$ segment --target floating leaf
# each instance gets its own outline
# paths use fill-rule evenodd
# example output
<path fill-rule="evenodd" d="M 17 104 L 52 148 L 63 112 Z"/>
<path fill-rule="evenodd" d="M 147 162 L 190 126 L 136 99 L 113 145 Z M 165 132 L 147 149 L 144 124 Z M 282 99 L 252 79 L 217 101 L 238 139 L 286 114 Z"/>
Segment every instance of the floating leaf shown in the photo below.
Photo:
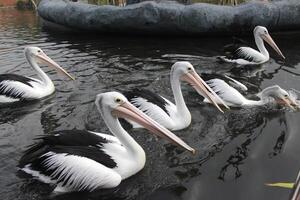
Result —
<path fill-rule="evenodd" d="M 275 187 L 278 187 L 292 189 L 294 187 L 294 183 L 289 183 L 280 182 L 276 183 L 268 183 L 264 185 Z"/>

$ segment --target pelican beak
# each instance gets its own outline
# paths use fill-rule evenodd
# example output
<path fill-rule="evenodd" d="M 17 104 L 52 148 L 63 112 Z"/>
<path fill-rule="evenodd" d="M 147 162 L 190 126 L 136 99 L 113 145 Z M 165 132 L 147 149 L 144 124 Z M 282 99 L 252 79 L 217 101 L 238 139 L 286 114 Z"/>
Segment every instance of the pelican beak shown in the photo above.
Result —
<path fill-rule="evenodd" d="M 299 109 L 299 106 L 295 101 L 288 97 L 283 97 L 285 98 L 281 98 L 276 102 L 278 103 L 282 105 L 282 104 L 289 107 L 290 108 L 294 110 Z"/>
<path fill-rule="evenodd" d="M 222 99 L 214 92 L 200 76 L 194 71 L 182 75 L 181 80 L 185 81 L 192 85 L 197 92 L 202 96 L 208 99 L 217 109 L 223 113 L 225 112 L 219 107 L 219 106 L 216 100 L 217 100 L 229 110 L 230 109 Z"/>
<path fill-rule="evenodd" d="M 46 65 L 54 67 L 59 73 L 61 73 L 66 76 L 72 80 L 75 80 L 75 78 L 74 78 L 67 72 L 55 62 L 44 53 L 42 52 L 35 56 L 37 57 L 39 62 L 46 64 Z"/>
<path fill-rule="evenodd" d="M 133 121 L 141 125 L 147 129 L 151 132 L 161 137 L 166 139 L 172 143 L 177 145 L 189 151 L 193 154 L 195 154 L 195 149 L 194 149 L 188 145 L 178 137 L 167 129 L 159 124 L 127 101 L 121 104 L 112 111 L 112 115 L 116 117 L 125 118 Z"/>
<path fill-rule="evenodd" d="M 262 35 L 262 39 L 266 41 L 278 54 L 279 55 L 284 59 L 285 59 L 285 56 L 284 56 L 279 48 L 273 40 L 271 36 L 267 33 L 267 34 Z"/>

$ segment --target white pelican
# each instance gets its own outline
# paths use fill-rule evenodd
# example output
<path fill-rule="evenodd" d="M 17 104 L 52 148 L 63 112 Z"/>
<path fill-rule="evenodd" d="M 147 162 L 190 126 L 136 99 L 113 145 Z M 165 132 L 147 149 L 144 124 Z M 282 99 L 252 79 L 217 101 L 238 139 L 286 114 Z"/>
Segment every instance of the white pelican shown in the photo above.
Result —
<path fill-rule="evenodd" d="M 249 47 L 245 47 L 240 45 L 228 45 L 225 49 L 226 56 L 220 56 L 219 58 L 224 61 L 227 62 L 231 62 L 236 63 L 241 65 L 256 64 L 261 64 L 267 62 L 269 59 L 269 53 L 265 47 L 264 44 L 263 40 L 267 42 L 284 60 L 285 58 L 284 56 L 269 34 L 267 29 L 265 27 L 261 26 L 256 26 L 254 30 L 254 34 L 255 42 L 259 51 L 256 50 Z"/>
<path fill-rule="evenodd" d="M 293 105 L 294 107 L 299 105 L 295 102 L 295 98 L 288 92 L 277 85 L 270 86 L 266 88 L 256 95 L 260 100 L 251 100 L 244 97 L 238 90 L 226 83 L 226 79 L 221 79 L 220 75 L 218 75 L 213 79 L 213 75 L 209 75 L 207 80 L 206 75 L 203 74 L 204 79 L 209 86 L 214 90 L 223 101 L 223 102 L 218 102 L 218 99 L 214 100 L 221 105 L 224 101 L 226 105 L 233 107 L 261 106 L 267 104 L 271 97 L 276 103 L 287 106 L 294 109 Z M 226 77 L 230 80 L 234 80 L 234 84 L 236 84 L 236 88 L 243 88 L 244 92 L 247 88 L 243 84 L 229 77 Z M 204 98 L 204 102 L 210 103 L 211 102 Z"/>
<path fill-rule="evenodd" d="M 48 65 L 49 67 L 53 67 L 60 72 L 67 76 L 74 81 L 74 78 L 70 75 L 62 68 L 44 53 L 40 48 L 36 47 L 26 47 L 24 51 L 27 59 L 32 68 L 34 69 L 41 80 L 29 77 L 22 76 L 15 74 L 0 74 L 0 103 L 9 103 L 26 100 L 34 100 L 43 98 L 52 94 L 55 90 L 54 84 L 48 76 L 42 70 L 38 65 L 38 63 L 42 63 Z"/>
<path fill-rule="evenodd" d="M 145 166 L 145 153 L 141 146 L 125 131 L 119 122 L 119 118 L 127 118 L 138 123 L 157 135 L 165 138 L 173 143 L 186 149 L 194 154 L 196 151 L 171 132 L 157 123 L 134 106 L 121 94 L 117 92 L 108 92 L 97 95 L 95 102 L 99 111 L 107 126 L 114 136 L 82 130 L 67 130 L 54 132 L 53 134 L 41 137 L 41 141 L 33 145 L 26 151 L 24 156 L 21 158 L 19 166 L 21 170 L 39 179 L 40 181 L 56 185 L 55 192 L 88 191 L 92 191 L 102 188 L 113 188 L 119 185 L 121 181 L 139 172 Z"/>
<path fill-rule="evenodd" d="M 172 67 L 170 74 L 170 80 L 175 102 L 174 104 L 168 100 L 161 96 L 148 90 L 142 89 L 136 89 L 129 91 L 123 93 L 131 103 L 141 110 L 153 119 L 165 127 L 171 130 L 180 130 L 185 128 L 190 125 L 191 121 L 191 115 L 185 103 L 182 93 L 181 88 L 180 81 L 184 81 L 190 84 L 199 94 L 208 99 L 222 112 L 222 110 L 215 101 L 215 99 L 219 99 L 218 103 L 223 101 L 211 89 L 202 79 L 197 73 L 191 63 L 183 61 L 180 62 L 176 62 Z M 141 127 L 137 124 L 128 120 L 129 123 L 135 128 L 139 128 Z M 225 103 L 222 104 L 228 108 Z"/>

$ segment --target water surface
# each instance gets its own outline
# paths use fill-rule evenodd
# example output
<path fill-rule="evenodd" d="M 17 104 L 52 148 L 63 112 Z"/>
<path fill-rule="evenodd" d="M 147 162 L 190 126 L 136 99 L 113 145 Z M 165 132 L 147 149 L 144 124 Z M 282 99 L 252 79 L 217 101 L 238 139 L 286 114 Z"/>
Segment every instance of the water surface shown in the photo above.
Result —
<path fill-rule="evenodd" d="M 28 200 L 49 198 L 53 188 L 34 180 L 28 179 L 16 167 L 19 159 L 28 145 L 32 144 L 33 138 L 53 131 L 67 129 L 86 129 L 109 133 L 94 105 L 94 97 L 99 92 L 115 90 L 120 91 L 135 87 L 148 88 L 172 100 L 169 79 L 169 71 L 172 64 L 179 60 L 188 60 L 193 64 L 199 73 L 206 72 L 227 73 L 242 79 L 250 89 L 246 95 L 251 96 L 267 86 L 277 84 L 287 89 L 292 88 L 300 90 L 299 78 L 300 70 L 300 33 L 271 34 L 287 58 L 285 63 L 279 60 L 272 50 L 269 62 L 257 68 L 242 71 L 229 64 L 220 64 L 215 57 L 222 54 L 222 46 L 231 42 L 231 38 L 192 38 L 110 37 L 101 35 L 69 34 L 44 30 L 39 19 L 34 13 L 25 11 L 21 12 L 11 9 L 0 9 L 0 48 L 33 45 L 41 47 L 49 56 L 77 78 L 74 82 L 68 81 L 47 67 L 42 67 L 55 83 L 57 92 L 49 98 L 30 104 L 0 109 L 0 195 L 3 199 Z M 146 151 L 147 159 L 145 168 L 138 174 L 122 182 L 120 186 L 114 190 L 96 192 L 91 194 L 69 194 L 51 198 L 58 199 L 180 199 L 188 200 L 209 199 L 259 200 L 272 199 L 289 199 L 290 190 L 266 187 L 265 183 L 281 181 L 293 182 L 299 169 L 300 140 L 299 129 L 300 114 L 282 109 L 251 108 L 247 109 L 233 109 L 222 114 L 213 107 L 202 103 L 199 97 L 192 88 L 184 84 L 182 88 L 187 104 L 191 111 L 193 117 L 191 126 L 184 130 L 175 132 L 189 144 L 197 149 L 197 154 L 194 156 L 162 140 L 158 140 L 144 130 L 130 130 L 132 135 Z M 0 73 L 15 73 L 30 76 L 36 75 L 24 58 L 23 47 L 6 53 L 0 53 Z M 252 45 L 253 37 L 245 38 Z"/>

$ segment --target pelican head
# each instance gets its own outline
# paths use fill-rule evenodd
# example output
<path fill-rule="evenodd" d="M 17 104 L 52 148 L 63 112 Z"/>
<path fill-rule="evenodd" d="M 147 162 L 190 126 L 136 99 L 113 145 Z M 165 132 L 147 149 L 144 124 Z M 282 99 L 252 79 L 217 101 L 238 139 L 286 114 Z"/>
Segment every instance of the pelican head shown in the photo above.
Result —
<path fill-rule="evenodd" d="M 195 154 L 195 150 L 167 129 L 162 126 L 141 111 L 129 102 L 125 96 L 120 93 L 116 92 L 107 92 L 103 93 L 97 95 L 96 98 L 95 103 L 98 109 L 106 123 L 109 126 L 111 120 L 119 118 L 123 118 L 131 120 L 139 124 L 147 129 L 151 132 L 170 141 L 171 142 Z"/>
<path fill-rule="evenodd" d="M 25 47 L 25 49 L 24 51 L 26 56 L 28 56 L 33 59 L 38 63 L 41 64 L 45 64 L 50 67 L 52 67 L 58 71 L 60 73 L 61 73 L 66 76 L 72 80 L 76 80 L 73 77 L 55 62 L 44 53 L 41 48 L 35 47 Z"/>
<path fill-rule="evenodd" d="M 295 101 L 286 90 L 282 89 L 280 86 L 276 85 L 265 88 L 261 93 L 261 98 L 265 98 L 272 97 L 278 104 L 290 107 L 290 108 L 295 109 L 298 105 Z"/>
<path fill-rule="evenodd" d="M 206 98 L 218 109 L 222 112 L 224 111 L 219 107 L 219 106 L 215 99 L 217 99 L 228 109 L 230 108 L 225 104 L 223 100 L 221 100 L 219 96 L 208 86 L 202 78 L 198 75 L 193 66 L 190 62 L 182 61 L 178 62 L 176 62 L 172 67 L 171 72 L 171 76 L 177 76 L 179 79 L 188 83 L 202 96 Z"/>
<path fill-rule="evenodd" d="M 254 35 L 255 37 L 259 37 L 268 43 L 278 54 L 280 56 L 284 59 L 285 59 L 285 56 L 284 56 L 279 48 L 273 40 L 269 33 L 268 32 L 267 28 L 266 28 L 262 26 L 256 26 L 254 30 Z"/>

